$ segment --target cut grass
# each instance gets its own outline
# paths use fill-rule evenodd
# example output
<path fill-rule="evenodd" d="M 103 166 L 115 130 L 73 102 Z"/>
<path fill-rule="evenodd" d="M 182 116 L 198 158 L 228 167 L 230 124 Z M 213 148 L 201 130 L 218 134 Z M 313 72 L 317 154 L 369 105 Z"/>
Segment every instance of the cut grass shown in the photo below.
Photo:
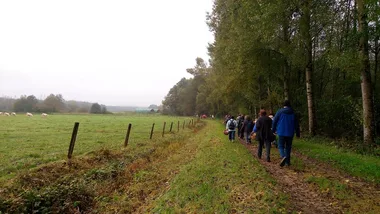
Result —
<path fill-rule="evenodd" d="M 322 161 L 327 162 L 333 166 L 343 170 L 349 174 L 355 176 L 362 178 L 368 181 L 374 182 L 378 184 L 380 183 L 380 158 L 373 156 L 367 156 L 343 150 L 331 145 L 327 145 L 326 143 L 320 142 L 320 139 L 300 139 L 293 142 L 293 147 L 302 153 L 308 156 Z"/>
<path fill-rule="evenodd" d="M 194 160 L 190 163 L 182 168 L 179 173 L 174 179 L 169 190 L 161 197 L 154 202 L 154 208 L 148 212 L 161 213 L 239 213 L 243 212 L 250 213 L 277 213 L 285 212 L 287 201 L 286 197 L 280 193 L 276 187 L 276 183 L 266 172 L 256 159 L 254 159 L 244 146 L 237 142 L 233 143 L 229 142 L 227 138 L 218 131 L 224 129 L 215 122 L 210 122 L 211 129 L 203 139 L 199 141 L 199 148 Z"/>

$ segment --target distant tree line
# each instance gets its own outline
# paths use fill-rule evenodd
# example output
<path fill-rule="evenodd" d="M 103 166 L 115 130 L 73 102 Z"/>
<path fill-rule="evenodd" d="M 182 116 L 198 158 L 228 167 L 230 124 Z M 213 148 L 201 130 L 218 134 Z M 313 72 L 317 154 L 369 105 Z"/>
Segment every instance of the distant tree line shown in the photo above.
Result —
<path fill-rule="evenodd" d="M 92 104 L 88 102 L 76 101 L 71 100 L 66 102 L 61 94 L 51 94 L 43 100 L 39 100 L 33 95 L 25 96 L 27 95 L 20 96 L 20 98 L 16 99 L 8 97 L 0 97 L 0 111 L 28 112 L 34 112 L 57 113 L 96 113 L 102 114 L 107 113 L 107 109 L 105 105 L 101 105 L 97 103 Z"/>
<path fill-rule="evenodd" d="M 190 70 L 194 78 L 181 80 L 171 89 L 163 102 L 165 113 L 183 115 L 209 113 L 218 115 L 243 113 L 257 115 L 259 108 L 264 108 L 274 114 L 285 98 L 290 101 L 300 117 L 303 130 L 307 130 L 312 135 L 324 135 L 335 138 L 362 139 L 362 148 L 366 151 L 373 149 L 378 144 L 375 140 L 380 134 L 380 83 L 379 73 L 380 33 L 380 1 L 348 0 L 275 0 L 257 1 L 235 0 L 215 0 L 213 10 L 207 17 L 208 24 L 216 39 L 209 47 L 210 64 L 206 66 L 202 59 L 197 59 L 196 67 Z"/>

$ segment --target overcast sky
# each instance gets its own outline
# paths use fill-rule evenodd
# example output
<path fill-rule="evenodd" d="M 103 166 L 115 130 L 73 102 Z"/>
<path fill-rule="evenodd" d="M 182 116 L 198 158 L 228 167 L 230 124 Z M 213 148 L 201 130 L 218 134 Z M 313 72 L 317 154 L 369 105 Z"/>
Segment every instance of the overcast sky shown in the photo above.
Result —
<path fill-rule="evenodd" d="M 146 106 L 150 104 L 160 104 L 171 87 L 183 77 L 191 77 L 186 72 L 186 68 L 194 67 L 197 56 L 207 59 L 207 44 L 214 39 L 205 22 L 206 11 L 211 11 L 213 0 L 59 0 L 12 0 L 10 1 L 0 1 L 0 96 L 16 96 L 33 94 L 38 98 L 43 98 L 51 93 L 63 95 L 66 100 L 75 100 L 97 102 L 108 105 L 131 105 Z"/>

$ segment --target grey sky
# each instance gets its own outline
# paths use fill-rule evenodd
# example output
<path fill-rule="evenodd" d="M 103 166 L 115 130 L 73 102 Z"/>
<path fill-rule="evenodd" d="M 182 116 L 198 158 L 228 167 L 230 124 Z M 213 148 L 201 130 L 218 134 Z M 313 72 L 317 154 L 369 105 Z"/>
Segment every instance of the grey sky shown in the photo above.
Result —
<path fill-rule="evenodd" d="M 38 99 L 51 93 L 61 93 L 66 100 L 74 99 L 84 101 L 97 102 L 109 105 L 134 105 L 145 106 L 151 104 L 160 104 L 170 88 L 183 77 L 190 77 L 186 72 L 186 68 L 193 67 L 197 56 L 207 59 L 207 43 L 213 40 L 205 21 L 206 12 L 211 10 L 213 0 L 67 0 L 63 1 L 51 0 L 14 0 L 10 1 L 0 1 L 0 96 L 16 96 L 34 94 Z"/>

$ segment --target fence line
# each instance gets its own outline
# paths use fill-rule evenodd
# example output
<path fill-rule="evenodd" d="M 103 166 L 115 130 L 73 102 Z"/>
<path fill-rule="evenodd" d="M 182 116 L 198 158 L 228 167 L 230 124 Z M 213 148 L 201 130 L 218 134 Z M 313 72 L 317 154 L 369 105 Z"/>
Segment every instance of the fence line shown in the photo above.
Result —
<path fill-rule="evenodd" d="M 68 154 L 68 164 L 71 165 L 72 154 L 73 154 L 75 144 L 78 132 L 79 124 L 79 122 L 75 122 L 69 147 Z M 124 147 L 127 147 L 129 142 L 132 128 L 132 124 L 130 123 L 129 122 L 124 142 Z M 150 134 L 148 139 L 152 140 L 153 138 L 155 123 L 153 123 L 151 129 L 145 132 L 141 131 L 132 132 L 135 133 L 139 134 L 143 133 L 146 134 Z M 190 128 L 194 127 L 194 119 L 190 119 L 188 126 Z M 166 122 L 163 123 L 162 137 L 164 137 L 166 128 Z M 180 131 L 180 121 L 177 121 L 177 133 L 181 132 Z M 170 133 L 175 134 L 172 131 L 173 126 L 173 122 L 171 122 L 171 124 L 169 132 Z M 185 128 L 186 120 L 185 121 L 184 119 L 182 127 L 184 131 Z M 195 122 L 198 124 L 199 120 Z M 158 133 L 159 131 L 155 132 Z"/>

